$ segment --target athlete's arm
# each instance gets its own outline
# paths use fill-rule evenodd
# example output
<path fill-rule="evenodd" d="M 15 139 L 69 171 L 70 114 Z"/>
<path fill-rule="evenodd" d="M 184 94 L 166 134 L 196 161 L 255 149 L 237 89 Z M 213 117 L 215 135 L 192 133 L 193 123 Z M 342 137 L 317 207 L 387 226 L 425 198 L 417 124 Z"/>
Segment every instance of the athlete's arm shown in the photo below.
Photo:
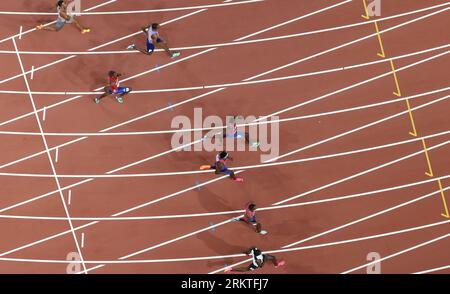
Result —
<path fill-rule="evenodd" d="M 150 26 L 145 26 L 147 27 L 142 27 L 141 29 L 145 35 L 148 31 L 149 27 Z"/>
<path fill-rule="evenodd" d="M 249 248 L 248 250 L 244 252 L 244 254 L 249 255 L 250 255 L 251 252 L 253 248 Z"/>
<path fill-rule="evenodd" d="M 157 34 L 153 34 L 151 37 L 151 38 L 156 44 L 157 38 L 158 40 L 158 35 Z"/>
<path fill-rule="evenodd" d="M 62 17 L 67 20 L 70 20 L 70 18 L 67 13 L 67 6 L 65 5 L 64 4 L 61 8 L 59 13 L 61 17 Z"/>

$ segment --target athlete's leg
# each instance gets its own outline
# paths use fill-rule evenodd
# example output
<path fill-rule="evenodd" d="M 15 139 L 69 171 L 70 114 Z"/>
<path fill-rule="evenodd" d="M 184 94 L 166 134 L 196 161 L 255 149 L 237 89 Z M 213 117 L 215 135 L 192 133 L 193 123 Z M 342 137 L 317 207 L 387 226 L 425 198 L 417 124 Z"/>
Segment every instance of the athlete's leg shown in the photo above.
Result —
<path fill-rule="evenodd" d="M 228 271 L 233 272 L 245 272 L 252 271 L 253 269 L 253 265 L 248 265 L 250 266 L 236 268 L 232 268 Z"/>
<path fill-rule="evenodd" d="M 178 52 L 173 52 L 169 49 L 168 44 L 164 41 L 162 39 L 158 38 L 157 41 L 157 46 L 165 50 L 165 51 L 169 56 L 170 57 L 176 57 L 180 55 L 180 53 Z"/>
<path fill-rule="evenodd" d="M 108 86 L 104 88 L 104 93 L 100 96 L 95 98 L 94 100 L 97 104 L 100 103 L 100 100 L 112 94 L 112 91 L 110 87 Z"/>
<path fill-rule="evenodd" d="M 269 261 L 276 267 L 284 265 L 285 262 L 283 260 L 279 261 L 277 260 L 275 256 L 268 254 L 264 254 L 263 257 L 264 257 L 264 261 Z"/>
<path fill-rule="evenodd" d="M 55 23 L 50 25 L 39 24 L 41 25 L 36 26 L 36 29 L 39 30 L 45 30 L 54 32 L 58 32 L 59 31 L 64 27 L 65 23 L 66 22 L 60 21 L 59 20 Z"/>
<path fill-rule="evenodd" d="M 82 34 L 87 33 L 89 33 L 91 30 L 88 28 L 84 28 L 77 20 L 73 18 L 71 22 L 72 23 L 75 25 Z"/>

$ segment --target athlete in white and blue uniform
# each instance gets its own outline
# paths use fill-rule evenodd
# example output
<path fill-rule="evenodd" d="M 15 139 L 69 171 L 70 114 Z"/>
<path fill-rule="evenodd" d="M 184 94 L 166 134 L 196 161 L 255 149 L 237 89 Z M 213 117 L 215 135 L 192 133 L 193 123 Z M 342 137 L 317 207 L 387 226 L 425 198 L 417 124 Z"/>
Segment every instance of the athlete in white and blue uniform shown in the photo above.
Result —
<path fill-rule="evenodd" d="M 166 53 L 172 58 L 178 57 L 180 54 L 180 52 L 172 52 L 169 48 L 167 44 L 159 35 L 158 28 L 159 30 L 160 25 L 156 23 L 151 24 L 142 28 L 142 32 L 143 31 L 147 38 L 147 46 L 146 50 L 138 47 L 134 44 L 127 47 L 127 49 L 132 50 L 137 50 L 146 55 L 151 55 L 154 51 L 156 47 L 160 47 L 165 50 Z"/>

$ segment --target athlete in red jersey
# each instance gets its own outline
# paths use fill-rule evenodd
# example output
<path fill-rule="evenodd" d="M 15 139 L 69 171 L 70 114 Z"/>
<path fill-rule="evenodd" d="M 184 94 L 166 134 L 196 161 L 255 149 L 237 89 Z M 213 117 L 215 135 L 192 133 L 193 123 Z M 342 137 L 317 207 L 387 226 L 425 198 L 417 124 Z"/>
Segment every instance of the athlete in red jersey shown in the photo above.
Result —
<path fill-rule="evenodd" d="M 109 85 L 104 88 L 105 93 L 101 95 L 101 96 L 94 99 L 95 103 L 99 104 L 101 99 L 112 94 L 116 94 L 115 98 L 119 103 L 123 103 L 123 97 L 129 93 L 130 93 L 132 89 L 128 87 L 119 87 L 120 83 L 119 78 L 121 74 L 114 71 L 110 71 L 108 74 L 108 81 Z"/>
<path fill-rule="evenodd" d="M 267 233 L 267 231 L 263 230 L 262 229 L 261 223 L 257 222 L 256 219 L 256 206 L 257 205 L 252 202 L 250 202 L 245 205 L 245 213 L 243 217 L 241 218 L 237 218 L 234 220 L 241 221 L 242 221 L 249 225 L 256 230 L 256 232 L 262 235 L 268 234 Z"/>

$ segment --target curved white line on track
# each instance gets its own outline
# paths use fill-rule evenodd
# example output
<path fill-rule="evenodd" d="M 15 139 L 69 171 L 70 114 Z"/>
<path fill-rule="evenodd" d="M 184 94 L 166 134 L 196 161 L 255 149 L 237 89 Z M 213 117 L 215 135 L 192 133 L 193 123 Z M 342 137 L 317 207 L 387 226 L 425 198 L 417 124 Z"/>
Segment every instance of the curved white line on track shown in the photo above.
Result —
<path fill-rule="evenodd" d="M 255 43 L 278 40 L 297 37 L 310 35 L 314 34 L 334 31 L 349 28 L 371 24 L 376 22 L 379 23 L 384 21 L 419 13 L 441 7 L 450 5 L 450 2 L 432 6 L 416 10 L 376 19 L 352 24 L 305 32 L 274 37 L 251 40 L 212 44 L 177 47 L 171 48 L 174 50 L 189 50 L 202 49 L 216 47 L 221 47 Z M 93 52 L 85 51 L 64 52 L 58 51 L 20 51 L 19 54 L 44 55 L 86 55 L 109 54 L 141 54 L 137 51 L 119 50 L 117 51 L 97 51 Z M 13 54 L 15 51 L 0 50 L 0 54 Z M 156 49 L 155 52 L 163 52 L 164 50 L 160 49 Z"/>
<path fill-rule="evenodd" d="M 446 220 L 425 225 L 418 226 L 390 232 L 345 240 L 333 242 L 323 243 L 287 249 L 269 250 L 263 252 L 266 254 L 273 254 L 287 252 L 300 251 L 347 244 L 391 236 L 417 231 L 448 224 L 450 220 Z M 195 257 L 164 259 L 136 260 L 102 260 L 93 261 L 95 260 L 85 261 L 87 264 L 128 264 L 151 263 L 160 263 L 177 262 L 196 261 L 213 260 L 220 259 L 242 257 L 247 257 L 243 254 L 231 254 L 229 255 L 213 256 Z M 60 263 L 64 264 L 73 263 L 78 263 L 77 261 L 67 260 L 61 260 L 49 259 L 50 260 L 39 259 L 3 258 L 0 258 L 0 261 L 22 262 L 33 263 Z"/>
<path fill-rule="evenodd" d="M 280 166 L 292 164 L 339 157 L 351 155 L 394 147 L 401 145 L 417 142 L 423 139 L 428 139 L 448 135 L 450 134 L 450 130 L 425 136 L 392 143 L 343 152 L 307 158 L 293 160 L 244 166 L 239 166 L 230 168 L 235 171 L 239 171 L 276 166 Z M 65 174 L 58 174 L 58 178 L 122 178 L 145 177 L 174 176 L 198 174 L 209 174 L 214 173 L 214 170 L 197 170 L 193 171 L 168 172 L 150 173 L 128 174 L 97 174 L 83 175 L 73 174 L 69 175 Z M 48 178 L 53 178 L 54 174 L 23 173 L 8 173 L 0 172 L 0 176 L 17 177 Z M 449 96 L 446 98 L 450 98 L 450 94 Z"/>
<path fill-rule="evenodd" d="M 255 3 L 259 2 L 263 2 L 266 0 L 245 0 L 247 1 L 231 2 L 215 4 L 192 6 L 156 9 L 142 10 L 116 11 L 98 12 L 83 12 L 79 14 L 75 14 L 76 16 L 109 15 L 116 15 L 137 14 L 148 13 L 169 12 L 190 10 L 201 9 L 205 9 L 221 7 Z M 57 16 L 59 13 L 39 12 L 30 12 L 8 11 L 0 11 L 0 15 L 14 16 L 15 15 L 24 15 L 31 16 L 35 15 L 40 16 Z"/>
<path fill-rule="evenodd" d="M 425 274 L 433 272 L 440 271 L 447 269 L 450 269 L 450 265 L 446 265 L 446 266 L 439 267 L 421 271 L 412 273 L 413 274 Z"/>
<path fill-rule="evenodd" d="M 312 147 L 316 146 L 319 144 L 333 140 L 361 130 L 378 124 L 409 112 L 404 111 L 385 118 L 379 120 L 345 132 L 333 137 L 318 142 L 308 146 L 302 147 L 299 151 L 305 150 Z M 46 193 L 15 204 L 2 209 L 0 209 L 0 213 L 4 212 L 35 201 L 48 197 L 56 193 L 58 191 L 52 191 L 47 193 Z M 67 190 L 92 181 L 95 180 L 91 178 L 63 187 L 62 190 Z M 193 186 L 187 189 L 180 191 L 180 193 L 188 190 L 192 190 L 196 188 L 201 187 L 225 178 L 224 176 L 220 178 L 205 182 L 199 185 Z M 421 108 L 426 107 L 435 103 L 439 100 L 432 101 L 419 106 L 412 109 L 413 111 Z M 115 216 L 149 205 L 149 203 L 146 203 L 120 213 Z M 131 165 L 127 165 L 108 172 L 106 173 L 109 174 L 128 168 Z M 159 155 L 156 155 L 137 162 L 135 164 L 157 157 Z M 162 197 L 164 198 L 176 196 L 179 192 L 178 192 Z M 305 192 L 298 197 L 306 195 Z M 184 146 L 180 146 L 180 148 L 184 148 Z M 306 193 L 315 192 L 314 191 L 312 191 Z M 163 155 L 168 152 L 164 152 Z M 150 202 L 153 203 L 154 201 Z"/>
<path fill-rule="evenodd" d="M 348 270 L 344 272 L 341 273 L 343 274 L 347 274 L 360 269 L 366 268 L 369 266 L 392 258 L 403 254 L 414 250 L 428 245 L 437 242 L 446 238 L 450 237 L 450 233 L 448 233 L 441 236 L 425 242 L 423 242 L 414 246 L 400 251 L 385 257 L 375 260 L 377 261 L 370 262 L 365 264 Z"/>
<path fill-rule="evenodd" d="M 211 180 L 195 186 L 190 187 L 163 197 L 134 207 L 115 214 L 112 216 L 119 216 L 144 207 L 155 203 L 164 200 L 177 196 L 187 191 L 192 190 L 200 186 L 204 186 L 217 181 L 227 178 L 227 176 L 222 176 L 222 177 Z M 200 233 L 225 224 L 230 223 L 232 219 L 225 221 L 184 235 L 155 245 L 140 251 L 138 253 L 155 249 L 164 246 Z M 33 246 L 65 235 L 72 231 L 68 230 L 62 232 L 21 246 L 0 254 L 1 257 Z M 398 208 L 432 196 L 438 192 L 435 192 L 397 206 L 370 216 L 365 218 L 366 219 Z M 298 243 L 310 240 L 333 231 L 338 230 L 344 227 L 352 225 L 351 223 L 308 238 L 298 242 Z M 74 228 L 74 230 L 79 230 L 99 223 L 99 221 L 94 221 L 78 227 Z M 311 193 L 324 187 L 328 187 L 343 180 L 341 180 L 315 189 L 305 193 Z M 391 164 L 412 156 L 411 155 L 386 163 Z M 380 168 L 386 166 L 386 164 L 384 164 L 376 168 Z M 38 198 L 53 194 L 54 193 L 48 193 L 45 195 Z M 434 148 L 439 147 L 441 144 L 431 147 Z M 443 189 L 445 191 L 450 188 L 448 187 Z M 365 219 L 361 219 L 355 222 L 359 222 Z M 28 200 L 24 202 L 32 202 Z M 13 205 L 17 207 L 21 205 Z M 241 172 L 239 170 L 236 174 Z M 6 210 L 7 209 L 3 209 L 2 212 Z M 68 188 L 67 186 L 62 189 Z M 423 151 L 417 153 L 423 153 Z M 361 173 L 355 175 L 360 175 Z"/>
<path fill-rule="evenodd" d="M 400 204 L 378 212 L 332 229 L 307 238 L 288 245 L 281 248 L 284 249 L 316 238 L 333 232 L 353 225 L 357 223 L 362 222 L 375 217 L 408 205 L 427 198 L 439 193 L 440 193 L 440 190 L 433 192 L 428 194 Z M 152 246 L 133 253 L 119 258 L 120 259 L 126 259 L 138 255 L 142 253 L 147 252 L 192 236 L 202 232 L 204 232 L 212 228 L 215 228 L 220 226 L 231 222 L 233 220 L 225 220 L 225 221 L 181 236 Z M 363 172 L 358 173 L 352 176 L 339 180 L 316 189 L 311 190 L 308 194 L 331 186 L 372 171 L 411 157 L 424 152 L 425 151 L 420 151 L 422 152 L 414 153 L 409 155 L 381 165 Z M 436 147 L 444 145 L 450 143 L 450 140 L 441 144 L 432 147 Z M 445 191 L 450 189 L 450 187 L 447 187 L 442 190 Z M 96 267 L 102 267 L 102 265 Z"/>
<path fill-rule="evenodd" d="M 385 76 L 391 75 L 391 72 L 387 72 L 386 74 L 379 76 L 373 78 L 350 86 L 327 94 L 283 110 L 270 115 L 275 115 L 317 101 L 350 89 L 364 84 Z M 100 131 L 101 132 L 106 132 L 110 130 L 155 114 L 169 109 L 172 107 L 166 107 L 147 114 Z M 323 51 L 306 58 L 301 59 L 295 62 L 296 63 L 310 59 L 332 51 L 352 44 L 360 41 L 363 39 L 357 39 L 357 40 Z M 223 90 L 226 88 L 220 88 L 206 93 L 178 103 L 172 106 L 178 106 L 201 98 Z M 421 17 L 414 20 L 403 23 L 389 29 L 390 30 L 415 22 L 442 12 L 449 9 L 446 8 Z M 2 165 L 1 168 L 12 165 L 18 162 L 32 158 L 39 155 L 43 152 L 39 152 L 18 160 Z M 443 54 L 439 54 L 430 58 L 411 64 L 402 68 L 397 69 L 397 72 L 441 56 Z M 53 147 L 54 149 L 63 147 L 86 139 L 88 137 L 84 137 Z M 0 124 L 1 127 L 6 124 L 26 117 L 34 113 L 28 113 Z M 74 97 L 52 105 L 47 107 L 48 109 L 80 97 L 79 95 Z M 320 10 L 310 13 L 309 15 L 320 12 Z M 297 17 L 299 19 L 306 16 Z M 331 9 L 328 7 L 321 10 L 327 9 Z M 37 111 L 39 112 L 44 110 L 42 109 Z M 374 35 L 374 34 L 367 36 L 369 37 Z M 190 145 L 198 143 L 194 142 Z M 251 80 L 251 78 L 245 80 Z M 386 30 L 380 33 L 387 31 Z"/>
<path fill-rule="evenodd" d="M 322 100 L 332 96 L 376 80 L 392 75 L 391 71 L 354 84 L 301 103 L 281 110 L 266 116 L 261 117 L 255 120 L 255 122 L 264 120 L 272 116 L 280 114 L 320 100 Z M 100 132 L 106 132 L 110 130 L 130 123 L 162 112 L 171 108 L 177 106 L 187 103 L 226 89 L 227 88 L 220 88 L 183 101 L 160 109 L 135 118 L 102 130 Z M 196 144 L 203 140 L 198 140 L 191 143 L 164 152 L 129 165 L 124 167 L 110 172 L 113 173 L 125 168 L 171 153 L 177 150 L 181 150 L 182 148 Z M 397 69 L 396 72 L 400 72 L 407 69 L 448 54 L 450 50 L 410 64 Z M 43 154 L 43 151 L 36 153 L 0 166 L 1 169 Z M 82 137 L 50 148 L 51 151 L 83 140 L 89 137 Z M 277 159 L 288 156 L 305 149 L 303 148 L 298 150 L 287 153 L 281 157 L 277 157 Z M 307 148 L 313 147 L 336 138 L 337 137 L 333 137 L 315 144 Z M 430 104 L 429 102 L 413 109 L 419 109 Z M 32 111 L 30 115 L 35 114 Z M 402 113 L 407 113 L 406 111 Z"/>
<path fill-rule="evenodd" d="M 64 232 L 62 233 L 48 237 L 44 239 L 34 242 L 30 244 L 28 244 L 19 248 L 16 248 L 16 249 L 12 251 L 16 251 L 22 249 L 20 248 L 25 248 L 31 246 L 35 245 L 33 244 L 38 244 L 44 242 L 48 240 L 56 237 L 61 236 L 67 233 L 68 232 Z M 92 224 L 88 224 L 80 227 L 79 228 L 87 227 L 88 226 Z M 84 182 L 86 182 L 88 181 L 83 181 L 83 182 L 77 183 L 77 185 Z M 40 197 L 38 198 L 43 198 L 44 196 Z M 8 254 L 6 253 L 5 253 L 1 255 Z M 74 186 L 76 185 L 72 185 L 70 186 Z M 48 192 L 47 195 L 49 194 Z"/>
<path fill-rule="evenodd" d="M 435 47 L 406 54 L 397 56 L 387 59 L 378 59 L 374 61 L 362 63 L 340 67 L 305 73 L 267 79 L 237 82 L 222 84 L 205 85 L 199 86 L 194 86 L 179 88 L 149 89 L 147 90 L 133 90 L 132 93 L 135 94 L 161 93 L 187 91 L 211 89 L 249 85 L 274 82 L 319 75 L 332 73 L 383 63 L 402 59 L 450 47 L 450 44 L 446 44 Z M 89 91 L 85 92 L 79 91 L 78 92 L 72 91 L 32 91 L 32 95 L 97 95 L 102 94 L 105 92 L 93 91 Z M 21 94 L 25 95 L 29 93 L 25 91 L 9 90 L 0 90 L 0 93 L 7 94 Z"/>
<path fill-rule="evenodd" d="M 55 183 L 58 190 L 64 211 L 72 234 L 80 261 L 85 271 L 86 271 L 86 266 L 84 262 L 84 258 L 79 245 L 78 239 L 74 231 L 73 223 L 70 217 L 69 211 L 65 202 L 63 193 L 61 189 L 61 185 L 48 147 L 48 143 L 45 136 L 43 135 L 44 131 L 38 115 L 36 111 L 36 106 L 30 87 L 29 83 L 25 75 L 23 76 L 26 88 L 29 93 L 28 97 L 34 111 L 35 115 L 36 122 L 41 134 L 41 139 L 46 151 L 47 159 L 50 165 Z M 21 56 L 18 52 L 18 47 L 14 38 L 12 40 L 16 53 L 17 60 L 18 60 L 21 71 L 24 72 L 24 67 Z"/>
<path fill-rule="evenodd" d="M 18 34 L 12 35 L 1 40 L 0 39 L 0 43 L 3 43 L 14 38 L 18 38 L 17 37 L 26 35 L 35 31 L 37 31 L 36 27 L 28 30 Z M 118 0 L 110 0 L 91 7 L 84 10 L 84 12 L 86 12 L 91 11 L 104 6 L 108 5 L 117 1 Z M 52 22 L 47 23 L 44 25 L 50 25 L 56 23 L 56 21 L 52 21 Z M 20 55 L 20 50 L 19 53 Z"/>
<path fill-rule="evenodd" d="M 294 246 L 317 238 L 334 232 L 342 229 L 378 216 L 395 210 L 400 208 L 417 202 L 431 197 L 440 194 L 440 190 L 438 190 L 433 192 L 419 197 L 380 211 L 376 213 L 370 215 L 340 226 L 334 228 L 312 236 L 290 244 L 291 245 L 283 246 L 281 250 L 275 250 L 270 252 L 272 253 L 287 252 L 283 250 L 292 249 L 294 252 L 296 247 L 292 248 Z M 213 271 L 209 273 L 212 274 L 222 271 L 224 268 Z M 245 260 L 233 265 L 234 266 L 246 262 Z M 442 190 L 445 191 L 450 190 L 450 187 L 447 187 Z M 450 220 L 447 220 L 440 223 L 448 223 Z"/>
<path fill-rule="evenodd" d="M 426 96 L 450 90 L 450 86 L 439 89 L 400 98 L 381 102 L 337 110 L 307 115 L 267 121 L 253 122 L 255 123 L 238 124 L 237 127 L 240 128 L 260 125 L 295 121 L 326 116 L 329 115 L 340 114 L 348 112 L 372 108 L 405 101 L 408 100 L 412 100 Z M 170 134 L 184 132 L 209 131 L 212 130 L 223 130 L 228 126 L 217 126 L 217 127 L 183 129 L 174 130 L 146 131 L 127 132 L 95 133 L 43 133 L 47 136 L 83 136 L 87 137 L 92 136 L 120 136 L 143 135 Z M 39 133 L 33 132 L 7 131 L 0 131 L 0 135 L 11 135 L 34 136 L 40 135 Z"/>
<path fill-rule="evenodd" d="M 450 175 L 443 176 L 416 182 L 370 191 L 342 196 L 337 196 L 324 199 L 283 205 L 263 207 L 257 209 L 258 212 L 304 206 L 313 205 L 350 199 L 370 196 L 383 193 L 417 186 L 437 181 L 438 179 L 442 180 L 450 178 Z M 205 217 L 234 214 L 241 214 L 245 212 L 245 210 L 234 210 L 230 211 L 213 212 L 189 214 L 168 215 L 131 217 L 71 217 L 71 220 L 78 221 L 111 221 L 148 220 L 169 219 Z M 0 214 L 0 219 L 12 219 L 35 220 L 40 220 L 63 221 L 68 219 L 63 217 L 41 216 L 11 215 Z"/>

